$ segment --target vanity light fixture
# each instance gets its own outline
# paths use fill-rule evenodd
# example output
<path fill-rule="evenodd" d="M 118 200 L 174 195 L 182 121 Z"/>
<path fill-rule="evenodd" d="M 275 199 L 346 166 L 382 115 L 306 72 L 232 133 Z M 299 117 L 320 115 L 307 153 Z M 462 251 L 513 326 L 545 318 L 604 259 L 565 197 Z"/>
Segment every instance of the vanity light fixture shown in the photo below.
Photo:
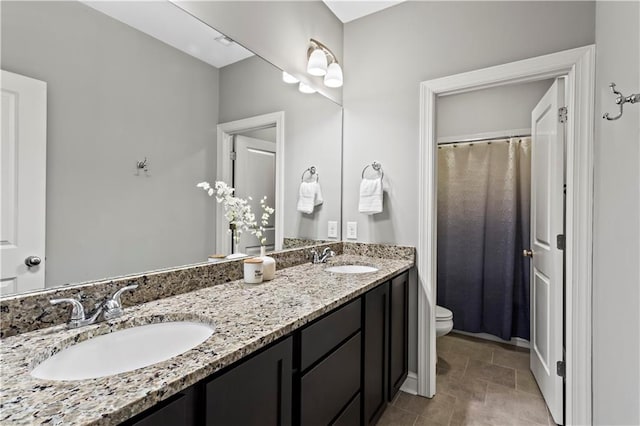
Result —
<path fill-rule="evenodd" d="M 283 71 L 282 74 L 282 81 L 288 84 L 294 84 L 299 82 L 299 79 L 298 79 L 285 71 Z"/>
<path fill-rule="evenodd" d="M 327 87 L 336 88 L 343 86 L 343 75 L 342 70 L 340 66 L 337 62 L 333 62 L 328 66 L 327 73 L 324 78 L 324 83 Z"/>
<path fill-rule="evenodd" d="M 307 72 L 314 76 L 324 76 L 324 82 L 325 86 L 333 88 L 341 87 L 343 84 L 343 75 L 341 67 L 338 62 L 336 57 L 330 49 L 320 42 L 314 39 L 310 39 L 310 46 L 307 52 L 308 61 L 307 64 Z"/>
<path fill-rule="evenodd" d="M 307 84 L 303 82 L 300 82 L 299 85 L 299 91 L 306 94 L 312 94 L 316 92 L 316 91 L 314 88 Z"/>
<path fill-rule="evenodd" d="M 327 69 L 328 65 L 327 56 L 323 50 L 319 47 L 314 47 L 313 38 L 312 41 L 312 47 L 310 48 L 311 52 L 308 56 L 307 71 L 310 74 L 314 76 L 323 76 L 327 73 Z"/>

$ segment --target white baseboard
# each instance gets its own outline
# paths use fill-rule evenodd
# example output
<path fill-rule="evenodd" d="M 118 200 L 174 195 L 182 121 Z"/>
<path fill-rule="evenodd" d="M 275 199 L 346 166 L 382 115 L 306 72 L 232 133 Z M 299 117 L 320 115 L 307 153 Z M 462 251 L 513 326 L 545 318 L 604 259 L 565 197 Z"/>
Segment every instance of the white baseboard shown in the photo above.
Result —
<path fill-rule="evenodd" d="M 509 344 L 519 347 L 530 349 L 530 342 L 522 338 L 516 337 L 511 338 L 511 340 L 504 340 L 496 336 L 486 333 L 474 333 L 457 330 L 453 329 L 451 333 L 474 337 L 481 339 L 493 341 L 502 343 Z"/>
<path fill-rule="evenodd" d="M 402 391 L 413 395 L 417 395 L 417 373 L 415 372 L 409 371 L 406 379 L 400 389 Z"/>

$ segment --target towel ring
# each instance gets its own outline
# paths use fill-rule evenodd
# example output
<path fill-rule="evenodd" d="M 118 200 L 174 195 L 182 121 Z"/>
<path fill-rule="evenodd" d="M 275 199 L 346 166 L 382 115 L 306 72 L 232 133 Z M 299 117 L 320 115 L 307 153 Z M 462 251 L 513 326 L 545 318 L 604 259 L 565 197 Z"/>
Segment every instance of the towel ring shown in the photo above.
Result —
<path fill-rule="evenodd" d="M 367 168 L 372 167 L 374 171 L 375 171 L 380 174 L 380 179 L 382 180 L 384 176 L 384 172 L 380 163 L 376 161 L 375 161 L 371 164 L 366 165 L 362 171 L 362 178 L 364 178 L 365 172 Z"/>
<path fill-rule="evenodd" d="M 319 180 L 319 172 L 318 174 L 315 166 L 312 166 L 303 171 L 301 178 L 301 181 L 304 182 L 304 178 L 306 173 L 308 172 L 310 176 L 311 177 L 315 176 L 316 180 L 314 181 L 318 182 Z"/>

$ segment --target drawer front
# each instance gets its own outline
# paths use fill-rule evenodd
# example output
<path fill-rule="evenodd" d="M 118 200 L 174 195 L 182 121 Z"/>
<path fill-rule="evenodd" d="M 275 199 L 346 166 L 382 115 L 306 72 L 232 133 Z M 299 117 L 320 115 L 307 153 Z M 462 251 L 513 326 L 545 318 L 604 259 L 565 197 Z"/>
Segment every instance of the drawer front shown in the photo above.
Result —
<path fill-rule="evenodd" d="M 303 376 L 301 380 L 301 394 L 300 405 L 302 426 L 325 425 L 332 421 L 359 390 L 360 384 L 361 335 L 358 333 L 328 357 Z"/>
<path fill-rule="evenodd" d="M 348 406 L 332 424 L 334 426 L 360 426 L 360 422 L 361 416 L 360 417 L 361 409 L 360 411 L 361 404 L 360 393 L 354 398 L 354 399 Z"/>
<path fill-rule="evenodd" d="M 358 299 L 354 301 L 312 324 L 301 331 L 301 363 L 300 368 L 303 371 L 334 348 L 361 327 L 361 301 L 359 297 Z"/>

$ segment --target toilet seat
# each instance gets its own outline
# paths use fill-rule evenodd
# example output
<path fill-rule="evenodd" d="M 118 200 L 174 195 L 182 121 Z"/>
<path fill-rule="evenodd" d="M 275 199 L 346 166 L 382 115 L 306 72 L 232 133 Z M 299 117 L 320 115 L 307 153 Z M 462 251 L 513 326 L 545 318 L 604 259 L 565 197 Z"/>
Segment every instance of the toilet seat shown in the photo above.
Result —
<path fill-rule="evenodd" d="M 452 319 L 453 318 L 453 314 L 450 310 L 438 305 L 436 307 L 436 320 L 439 321 L 447 321 Z"/>

